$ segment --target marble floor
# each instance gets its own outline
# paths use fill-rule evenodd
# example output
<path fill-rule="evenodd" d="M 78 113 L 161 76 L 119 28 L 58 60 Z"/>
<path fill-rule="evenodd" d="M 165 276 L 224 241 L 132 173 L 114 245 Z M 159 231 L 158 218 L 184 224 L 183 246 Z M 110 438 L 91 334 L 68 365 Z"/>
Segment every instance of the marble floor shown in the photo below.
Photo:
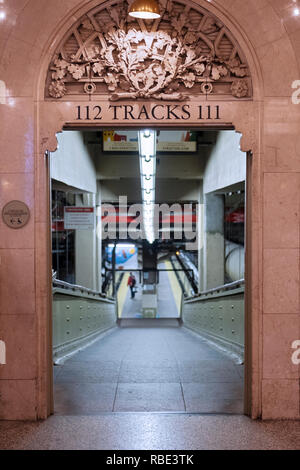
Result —
<path fill-rule="evenodd" d="M 87 349 L 78 354 L 61 366 L 55 368 L 55 415 L 43 422 L 28 423 L 16 422 L 0 422 L 0 449 L 37 450 L 192 450 L 300 449 L 300 423 L 295 421 L 285 421 L 269 422 L 253 421 L 242 415 L 243 369 L 219 352 L 210 348 L 205 342 L 184 328 L 176 326 L 171 320 L 162 319 L 159 328 L 155 327 L 157 321 L 138 323 L 139 327 L 132 325 L 132 320 L 124 320 L 124 328 L 118 328 Z"/>
<path fill-rule="evenodd" d="M 244 416 L 222 415 L 194 415 L 183 413 L 168 414 L 162 413 L 112 413 L 95 416 L 53 416 L 44 422 L 30 423 L 0 422 L 0 449 L 37 450 L 166 450 L 287 450 L 295 450 L 300 448 L 300 421 L 283 421 L 269 422 L 253 421 Z"/>

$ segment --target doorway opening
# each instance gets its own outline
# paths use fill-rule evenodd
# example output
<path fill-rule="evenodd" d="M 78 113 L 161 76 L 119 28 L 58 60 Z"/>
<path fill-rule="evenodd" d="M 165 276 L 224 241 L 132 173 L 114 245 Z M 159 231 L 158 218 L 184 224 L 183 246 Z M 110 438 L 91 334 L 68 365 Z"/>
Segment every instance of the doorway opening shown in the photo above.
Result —
<path fill-rule="evenodd" d="M 93 130 L 66 130 L 58 135 L 59 148 L 51 157 L 51 186 L 53 297 L 53 337 L 55 414 L 96 414 L 104 412 L 164 412 L 225 413 L 244 414 L 244 332 L 246 171 L 247 155 L 239 150 L 239 135 L 232 130 L 188 129 L 97 129 Z"/>

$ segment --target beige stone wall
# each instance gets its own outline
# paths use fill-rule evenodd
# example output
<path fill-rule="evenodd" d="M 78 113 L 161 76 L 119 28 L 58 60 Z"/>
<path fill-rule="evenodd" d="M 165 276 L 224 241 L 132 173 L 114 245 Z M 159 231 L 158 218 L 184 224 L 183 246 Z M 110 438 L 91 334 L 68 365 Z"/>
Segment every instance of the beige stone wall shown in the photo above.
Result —
<path fill-rule="evenodd" d="M 247 376 L 247 412 L 254 418 L 299 418 L 299 366 L 292 365 L 292 342 L 300 338 L 299 289 L 299 241 L 300 105 L 291 104 L 292 83 L 300 77 L 300 18 L 292 15 L 294 4 L 289 0 L 216 0 L 212 3 L 203 0 L 198 0 L 199 4 L 212 11 L 223 20 L 239 40 L 243 50 L 251 51 L 250 67 L 256 71 L 254 86 L 257 113 L 255 117 L 260 130 L 259 135 L 247 134 L 247 115 L 235 115 L 235 121 L 242 120 L 245 132 L 242 140 L 243 148 L 247 150 L 247 141 L 254 142 L 253 159 L 248 162 L 249 175 L 248 246 L 247 260 L 248 272 L 248 290 L 246 296 L 248 322 L 247 339 L 247 358 L 249 366 Z M 48 123 L 41 122 L 38 104 L 46 77 L 47 66 L 58 42 L 80 14 L 100 2 L 85 0 L 11 0 L 5 3 L 7 16 L 0 29 L 0 80 L 5 83 L 6 91 L 5 101 L 1 91 L 0 118 L 0 196 L 1 208 L 11 200 L 18 199 L 27 203 L 31 211 L 31 221 L 24 230 L 12 232 L 0 220 L 0 339 L 7 344 L 7 365 L 0 365 L 0 419 L 27 419 L 46 418 L 51 411 L 50 322 L 50 265 L 47 253 L 49 215 L 47 211 L 47 163 L 42 151 L 47 147 L 54 151 L 56 122 L 63 118 L 59 113 L 48 116 Z"/>

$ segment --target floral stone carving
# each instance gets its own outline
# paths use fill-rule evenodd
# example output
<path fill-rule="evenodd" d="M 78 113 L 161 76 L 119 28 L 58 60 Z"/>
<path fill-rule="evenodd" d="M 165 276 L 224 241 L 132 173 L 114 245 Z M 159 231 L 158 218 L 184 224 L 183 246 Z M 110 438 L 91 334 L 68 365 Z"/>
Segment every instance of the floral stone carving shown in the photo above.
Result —
<path fill-rule="evenodd" d="M 233 96 L 237 97 L 238 98 L 242 98 L 248 96 L 248 86 L 246 81 L 244 80 L 237 80 L 232 83 L 231 89 Z"/>
<path fill-rule="evenodd" d="M 58 49 L 49 69 L 46 88 L 46 97 L 61 99 L 66 95 L 88 93 L 109 94 L 110 100 L 132 99 L 187 100 L 193 88 L 193 94 L 217 94 L 221 96 L 232 96 L 236 98 L 251 98 L 252 88 L 249 69 L 237 44 L 235 44 L 230 33 L 222 23 L 203 8 L 178 1 L 160 0 L 161 18 L 157 20 L 138 20 L 128 15 L 128 3 L 124 0 L 117 2 L 107 2 L 92 10 L 79 21 L 74 26 Z"/>

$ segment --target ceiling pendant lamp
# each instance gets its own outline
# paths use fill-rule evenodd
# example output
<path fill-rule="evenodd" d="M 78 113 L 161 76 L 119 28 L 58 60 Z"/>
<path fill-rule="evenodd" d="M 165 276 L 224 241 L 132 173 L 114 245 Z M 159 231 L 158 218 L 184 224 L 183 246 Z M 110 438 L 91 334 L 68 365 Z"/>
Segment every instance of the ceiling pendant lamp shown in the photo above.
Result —
<path fill-rule="evenodd" d="M 136 18 L 147 19 L 156 19 L 161 17 L 160 12 L 159 5 L 157 0 L 135 0 L 132 4 L 129 10 L 129 15 Z"/>

